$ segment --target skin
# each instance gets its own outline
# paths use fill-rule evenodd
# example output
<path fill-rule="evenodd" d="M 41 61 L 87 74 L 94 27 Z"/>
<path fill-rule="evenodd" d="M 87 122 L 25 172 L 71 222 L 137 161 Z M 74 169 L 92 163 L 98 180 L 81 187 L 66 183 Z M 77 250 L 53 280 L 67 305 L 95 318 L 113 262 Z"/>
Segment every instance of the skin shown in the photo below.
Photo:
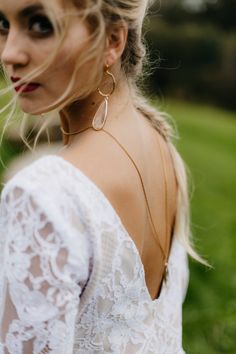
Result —
<path fill-rule="evenodd" d="M 145 271 L 145 279 L 151 298 L 156 298 L 163 272 L 163 261 L 159 246 L 155 242 L 140 181 L 136 170 L 126 155 L 116 143 L 104 133 L 90 130 L 63 140 L 67 147 L 60 155 L 85 173 L 104 193 L 118 214 L 125 228 L 134 241 L 139 252 Z M 165 250 L 169 249 L 171 228 L 173 224 L 176 207 L 176 195 L 177 191 L 172 162 L 166 145 L 163 138 L 159 137 L 164 153 L 168 182 L 168 224 L 166 221 L 163 207 L 164 203 L 163 175 L 160 167 L 162 163 L 157 140 L 158 133 L 149 125 L 147 121 L 135 108 L 131 98 L 128 84 L 121 70 L 121 57 L 127 41 L 127 25 L 110 28 L 106 40 L 106 45 L 102 59 L 104 64 L 109 66 L 117 81 L 116 90 L 109 99 L 109 112 L 105 129 L 115 136 L 127 150 L 137 164 L 143 180 L 153 219 L 162 245 L 166 245 Z M 9 77 L 23 77 L 39 66 L 50 54 L 55 45 L 55 36 L 45 30 L 49 27 L 39 22 L 35 21 L 32 28 L 28 26 L 33 17 L 25 18 L 19 15 L 22 10 L 29 6 L 41 3 L 36 0 L 0 0 L 0 55 Z M 89 31 L 86 25 L 77 17 L 72 17 L 64 44 L 51 66 L 38 77 L 33 80 L 41 85 L 36 91 L 29 93 L 20 93 L 18 98 L 21 109 L 26 113 L 37 114 L 47 111 L 47 107 L 59 98 L 68 84 L 77 58 L 89 45 Z M 90 126 L 94 115 L 103 98 L 95 90 L 90 96 L 65 107 L 60 112 L 61 123 L 66 131 L 74 132 Z M 92 62 L 85 64 L 78 74 L 72 93 L 79 93 L 87 78 L 88 73 L 95 68 Z M 65 10 L 59 0 L 53 0 L 55 16 L 60 17 Z M 105 74 L 103 80 L 100 84 L 101 89 L 107 86 L 107 78 Z M 69 51 L 71 60 L 63 60 Z M 166 222 L 169 236 L 166 238 Z M 44 11 L 34 13 L 44 15 Z"/>

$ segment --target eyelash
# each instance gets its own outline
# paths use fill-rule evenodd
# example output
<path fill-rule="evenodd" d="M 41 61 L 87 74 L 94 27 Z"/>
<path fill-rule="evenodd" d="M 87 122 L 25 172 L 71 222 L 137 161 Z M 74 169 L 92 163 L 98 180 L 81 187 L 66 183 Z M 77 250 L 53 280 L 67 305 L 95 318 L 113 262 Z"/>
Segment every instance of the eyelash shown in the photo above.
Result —
<path fill-rule="evenodd" d="M 51 35 L 54 31 L 53 27 L 51 23 L 47 17 L 42 15 L 35 15 L 30 18 L 28 24 L 28 30 L 31 35 L 35 37 L 47 37 Z M 10 26 L 8 21 L 3 17 L 0 17 L 0 35 L 3 36 L 7 36 L 9 31 Z M 39 29 L 33 29 L 34 25 L 38 25 Z"/>

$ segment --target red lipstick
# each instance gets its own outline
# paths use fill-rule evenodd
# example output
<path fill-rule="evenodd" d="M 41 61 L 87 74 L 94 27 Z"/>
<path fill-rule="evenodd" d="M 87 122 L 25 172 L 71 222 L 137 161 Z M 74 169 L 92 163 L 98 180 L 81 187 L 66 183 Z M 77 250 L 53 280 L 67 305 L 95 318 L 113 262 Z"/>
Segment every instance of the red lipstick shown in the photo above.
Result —
<path fill-rule="evenodd" d="M 31 83 L 29 84 L 25 84 L 18 86 L 15 87 L 16 92 L 22 92 L 22 93 L 35 91 L 40 85 L 35 83 Z"/>
<path fill-rule="evenodd" d="M 23 93 L 35 91 L 40 85 L 41 84 L 35 83 L 24 83 L 18 86 L 15 86 L 15 88 L 16 92 L 20 92 Z M 15 83 L 21 80 L 21 78 L 17 77 L 11 77 L 12 82 Z"/>

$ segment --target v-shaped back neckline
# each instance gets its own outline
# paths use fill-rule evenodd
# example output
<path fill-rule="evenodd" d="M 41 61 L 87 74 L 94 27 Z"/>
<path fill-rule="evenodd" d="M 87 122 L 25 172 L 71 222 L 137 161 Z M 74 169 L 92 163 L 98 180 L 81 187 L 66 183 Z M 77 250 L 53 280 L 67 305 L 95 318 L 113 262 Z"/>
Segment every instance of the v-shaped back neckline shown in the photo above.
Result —
<path fill-rule="evenodd" d="M 139 264 L 142 270 L 144 287 L 150 302 L 154 304 L 159 303 L 165 290 L 164 290 L 168 285 L 169 278 L 167 278 L 167 282 L 163 281 L 162 282 L 161 288 L 159 292 L 159 296 L 155 299 L 152 299 L 147 286 L 145 278 L 145 270 L 141 258 L 139 251 L 133 239 L 125 227 L 120 217 L 110 201 L 103 192 L 92 179 L 76 166 L 72 163 L 61 156 L 56 154 L 49 154 L 41 157 L 40 159 L 47 158 L 52 158 L 56 159 L 60 162 L 65 164 L 77 174 L 83 177 L 86 182 L 90 184 L 94 190 L 106 203 L 118 221 L 119 225 L 121 228 L 127 239 L 130 243 L 135 254 L 138 258 Z M 174 245 L 174 243 L 177 239 L 173 233 L 170 249 L 168 260 L 168 264 L 167 268 L 169 272 L 170 262 L 172 256 Z"/>

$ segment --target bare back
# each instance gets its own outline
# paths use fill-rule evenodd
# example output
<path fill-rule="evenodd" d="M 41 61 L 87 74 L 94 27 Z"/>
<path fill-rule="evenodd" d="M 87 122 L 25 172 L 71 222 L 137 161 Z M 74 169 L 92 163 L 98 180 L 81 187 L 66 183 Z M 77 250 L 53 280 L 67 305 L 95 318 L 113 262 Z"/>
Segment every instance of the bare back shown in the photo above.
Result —
<path fill-rule="evenodd" d="M 130 237 L 134 240 L 144 266 L 146 284 L 152 300 L 157 298 L 163 274 L 163 258 L 160 247 L 155 240 L 148 213 L 140 178 L 133 164 L 129 158 L 116 142 L 104 132 L 97 132 L 90 130 L 81 135 L 77 144 L 62 153 L 63 157 L 80 169 L 101 189 L 112 205 L 119 216 Z M 132 122 L 127 121 L 125 129 L 109 126 L 104 129 L 110 132 L 125 148 L 134 160 L 141 174 L 155 228 L 165 252 L 169 252 L 176 210 L 177 190 L 177 185 L 172 160 L 166 143 L 160 134 L 147 122 L 146 118 L 140 116 L 135 128 Z M 162 161 L 157 138 L 161 144 L 165 162 L 167 189 L 167 219 L 165 213 L 165 184 Z"/>

